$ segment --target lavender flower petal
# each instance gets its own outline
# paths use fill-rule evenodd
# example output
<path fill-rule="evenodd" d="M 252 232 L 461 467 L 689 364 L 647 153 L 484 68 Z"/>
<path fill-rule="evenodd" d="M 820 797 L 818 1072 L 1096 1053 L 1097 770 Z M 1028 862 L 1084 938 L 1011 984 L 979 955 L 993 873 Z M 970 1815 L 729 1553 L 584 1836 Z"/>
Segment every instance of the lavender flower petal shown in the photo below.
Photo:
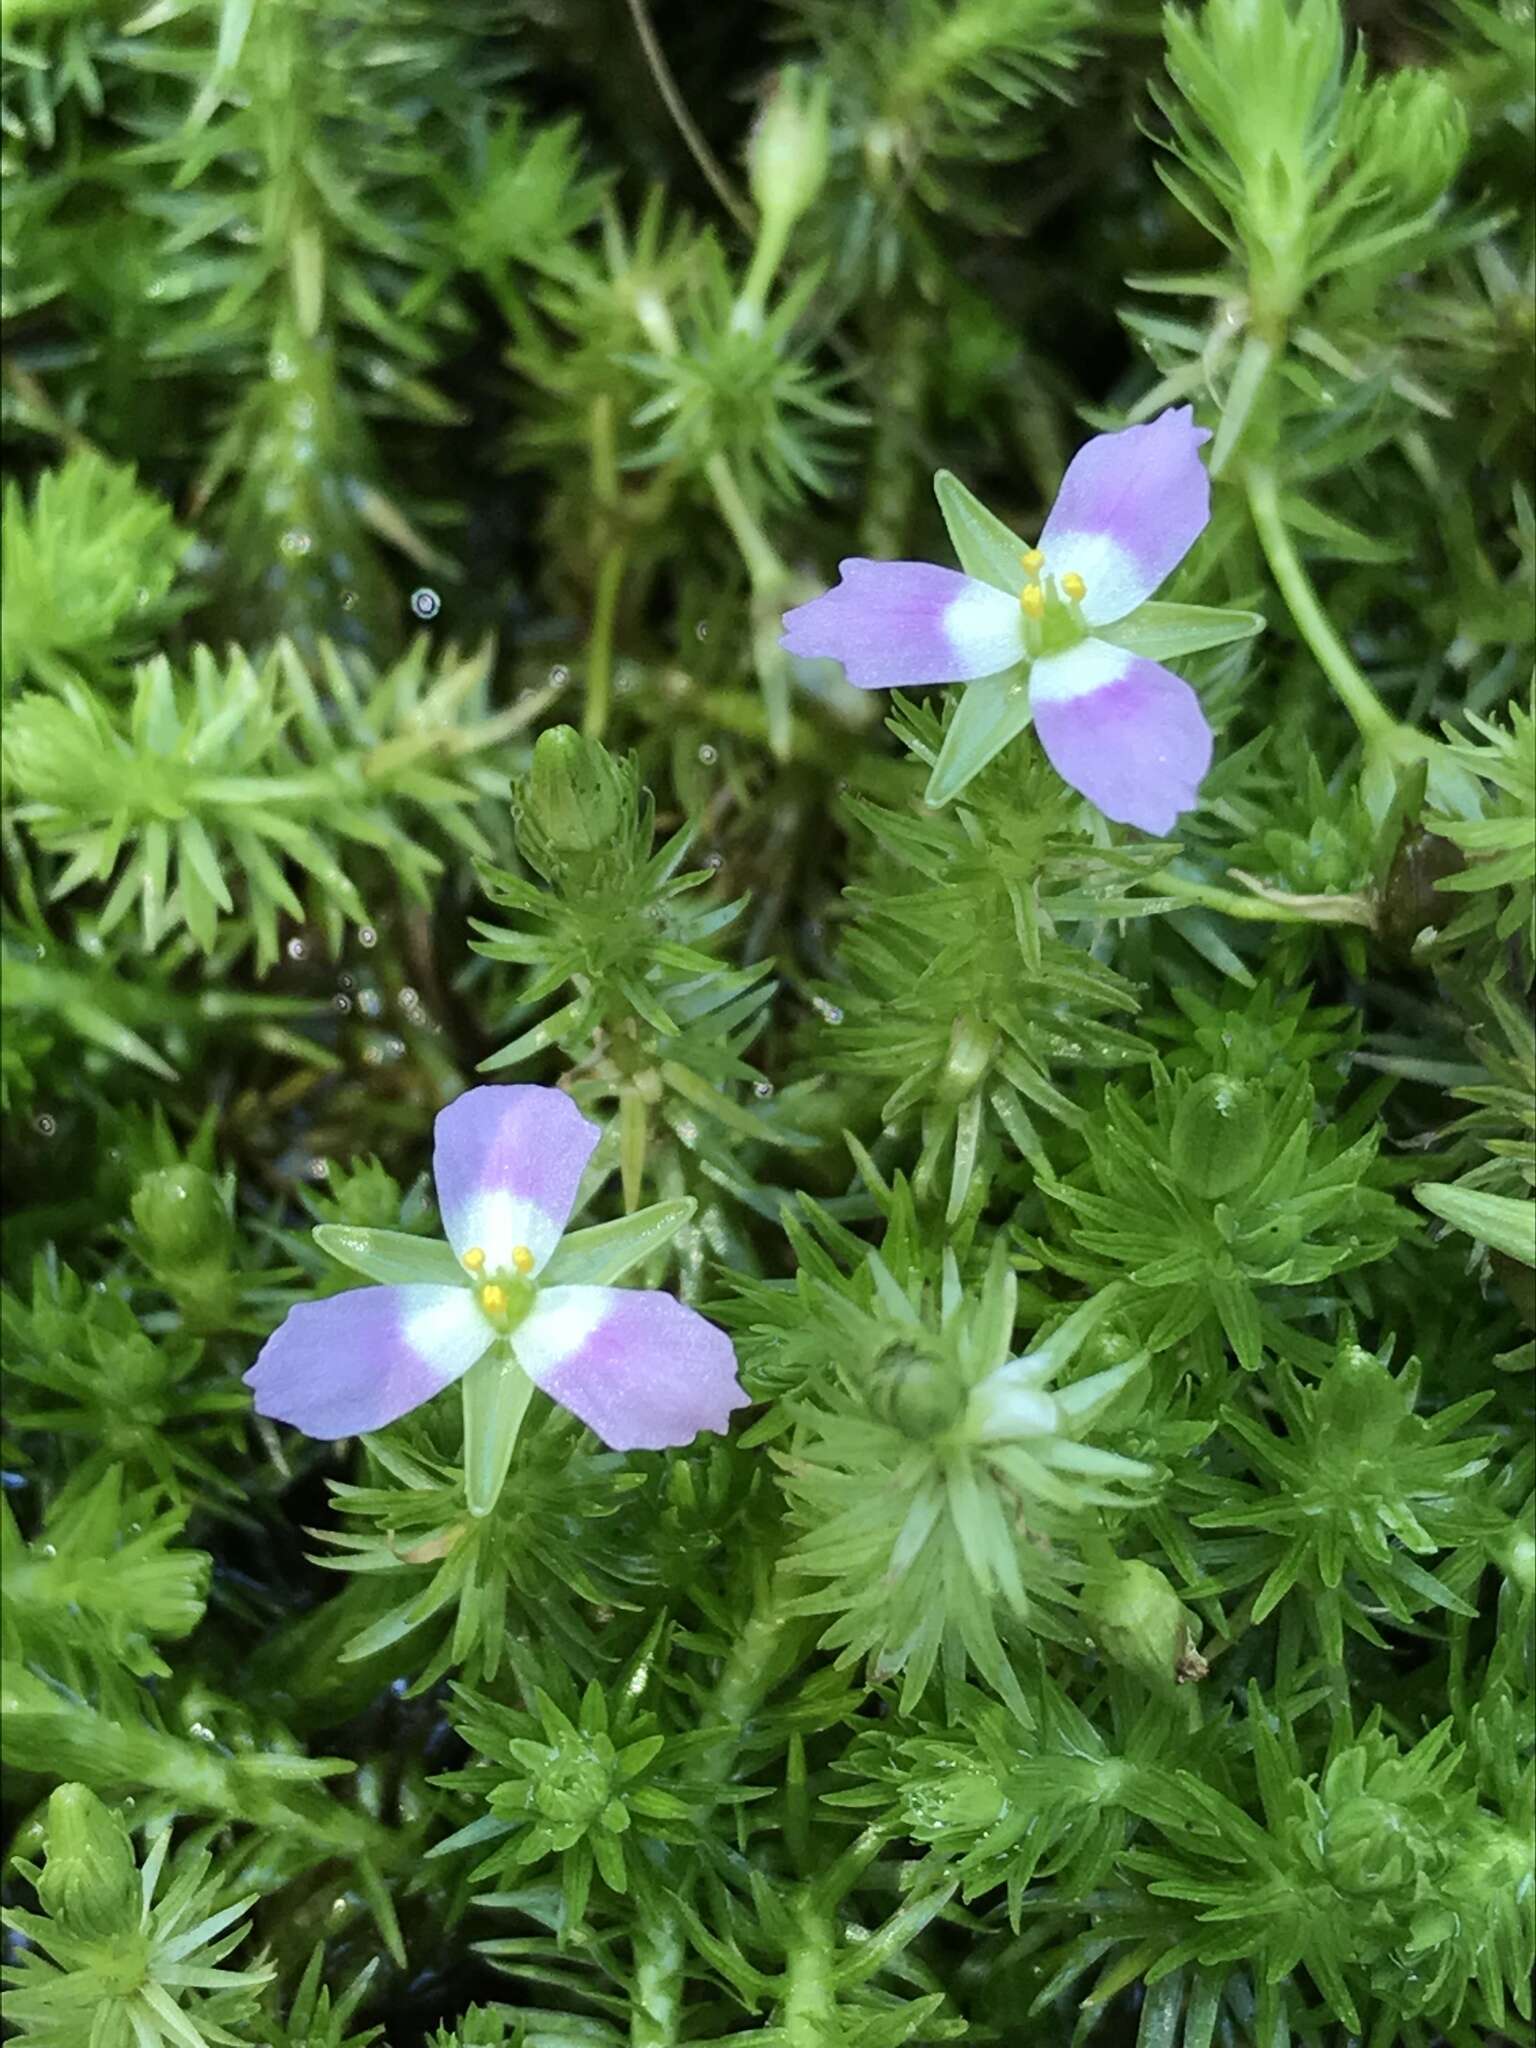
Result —
<path fill-rule="evenodd" d="M 587 1286 L 557 1286 L 542 1290 L 529 1317 L 513 1332 L 513 1350 L 526 1372 L 551 1398 L 572 1411 L 612 1450 L 656 1449 L 689 1443 L 701 1429 L 724 1433 L 731 1411 L 749 1404 L 736 1376 L 736 1359 L 728 1336 L 666 1293 Z"/>
<path fill-rule="evenodd" d="M 600 1134 L 564 1092 L 549 1087 L 488 1085 L 468 1090 L 439 1114 L 435 1127 L 434 1176 L 446 1235 L 459 1257 L 478 1249 L 485 1257 L 477 1266 L 489 1274 L 513 1269 L 535 1273 L 544 1265 L 560 1237 L 575 1200 L 578 1184 Z M 531 1260 L 513 1258 L 524 1247 Z"/>
<path fill-rule="evenodd" d="M 839 564 L 841 582 L 826 594 L 785 614 L 781 646 L 795 656 L 839 660 L 849 682 L 863 689 L 972 680 L 1004 671 L 1020 659 L 1024 651 L 1022 617 L 1017 600 L 987 584 L 933 564 L 848 558 Z"/>
<path fill-rule="evenodd" d="M 1074 571 L 1086 586 L 1081 615 L 1091 625 L 1109 624 L 1145 601 L 1184 557 L 1209 520 L 1209 479 L 1197 452 L 1210 433 L 1194 426 L 1191 407 L 1165 411 L 1155 421 L 1091 439 L 1073 457 L 1040 538 L 1046 573 L 1058 580 Z"/>
<path fill-rule="evenodd" d="M 256 1414 L 289 1423 L 315 1438 L 334 1439 L 381 1428 L 426 1401 L 461 1376 L 487 1349 L 495 1336 L 468 1287 L 413 1285 L 361 1288 L 292 1308 L 243 1378 L 254 1389 Z"/>
<path fill-rule="evenodd" d="M 1108 817 L 1160 835 L 1170 830 L 1179 814 L 1192 807 L 1212 756 L 1212 732 L 1191 686 L 1160 665 L 1091 638 L 1070 652 L 1038 661 L 1031 670 L 1030 693 L 1035 729 L 1050 761 L 1068 784 L 1082 793 Z"/>

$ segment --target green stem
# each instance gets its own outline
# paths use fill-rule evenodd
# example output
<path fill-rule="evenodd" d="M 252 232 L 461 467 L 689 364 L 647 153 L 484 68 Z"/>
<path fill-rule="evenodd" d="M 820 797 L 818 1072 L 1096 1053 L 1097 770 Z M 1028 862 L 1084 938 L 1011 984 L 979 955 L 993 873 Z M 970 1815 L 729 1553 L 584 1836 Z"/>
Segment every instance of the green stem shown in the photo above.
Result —
<path fill-rule="evenodd" d="M 771 589 L 783 581 L 786 573 L 783 564 L 752 513 L 725 456 L 717 453 L 706 461 L 705 472 L 722 516 L 741 554 L 755 592 Z"/>
<path fill-rule="evenodd" d="M 1152 873 L 1146 878 L 1149 885 L 1160 893 L 1178 897 L 1190 903 L 1240 919 L 1267 924 L 1317 922 L 1316 918 L 1301 910 L 1278 904 L 1256 895 L 1235 891 L 1180 875 L 1171 869 L 1165 868 Z"/>
<path fill-rule="evenodd" d="M 711 1709 L 703 1724 L 715 1730 L 715 1739 L 699 1765 L 698 1775 L 713 1791 L 724 1783 L 733 1765 L 745 1727 L 776 1680 L 783 1661 L 786 1642 L 794 1643 L 800 1628 L 785 1612 L 786 1594 L 776 1572 L 760 1589 L 752 1614 L 733 1647 L 718 1680 Z"/>
<path fill-rule="evenodd" d="M 786 1956 L 785 1991 L 781 2015 L 781 2036 L 787 2048 L 824 2048 L 839 2036 L 833 1976 L 833 1927 L 830 1914 L 821 1907 L 809 1886 L 800 1893 L 793 1908 L 796 1932 Z"/>
<path fill-rule="evenodd" d="M 744 1730 L 779 1676 L 799 1635 L 799 1624 L 785 1613 L 787 1595 L 773 1568 L 760 1584 L 752 1615 L 735 1642 L 716 1683 L 712 1705 L 700 1724 L 714 1735 L 695 1773 L 704 1790 L 695 1814 L 702 1830 L 732 1772 Z M 647 1939 L 645 1971 L 647 2008 L 631 2017 L 632 2048 L 670 2048 L 676 2037 L 676 2021 L 670 2016 L 681 2011 L 686 1948 L 679 1935 L 674 1945 L 664 1938 L 668 1913 L 681 1929 L 680 1904 L 690 1896 L 699 1871 L 696 1863 L 687 1868 L 673 1886 L 677 1903 L 659 1915 Z M 670 2024 L 672 2033 L 656 2030 Z"/>
<path fill-rule="evenodd" d="M 630 2027 L 631 2048 L 674 2048 L 680 2037 L 686 1946 L 681 1915 L 674 1901 L 665 1894 L 637 1901 L 637 1923 L 633 1942 L 634 1990 Z"/>
<path fill-rule="evenodd" d="M 769 288 L 783 258 L 792 223 L 791 218 L 779 212 L 762 216 L 750 265 L 733 309 L 733 325 L 755 330 L 760 324 Z"/>
<path fill-rule="evenodd" d="M 1270 569 L 1291 613 L 1296 626 L 1365 740 L 1392 743 L 1399 729 L 1349 653 L 1323 609 L 1285 525 L 1274 475 L 1262 464 L 1250 464 L 1245 479 L 1250 512 Z"/>
<path fill-rule="evenodd" d="M 595 547 L 600 559 L 587 652 L 583 730 L 589 737 L 601 738 L 609 711 L 614 619 L 628 553 L 627 541 L 613 529 L 619 494 L 613 403 L 606 393 L 594 402 L 591 415 L 591 481 L 594 506 Z"/>
<path fill-rule="evenodd" d="M 606 725 L 611 693 L 613 630 L 618 598 L 628 558 L 628 547 L 623 541 L 614 542 L 603 555 L 596 585 L 586 664 L 583 730 L 588 737 L 600 738 Z"/>

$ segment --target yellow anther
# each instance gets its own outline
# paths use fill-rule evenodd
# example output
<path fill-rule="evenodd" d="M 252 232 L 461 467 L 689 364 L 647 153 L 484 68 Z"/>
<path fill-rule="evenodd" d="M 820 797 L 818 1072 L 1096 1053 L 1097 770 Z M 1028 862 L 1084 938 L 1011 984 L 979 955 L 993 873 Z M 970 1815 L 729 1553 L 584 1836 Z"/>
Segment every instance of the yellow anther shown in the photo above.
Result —
<path fill-rule="evenodd" d="M 535 1258 L 529 1247 L 523 1244 L 518 1244 L 513 1247 L 511 1256 L 512 1264 L 519 1275 L 526 1276 L 532 1272 L 535 1264 Z"/>
<path fill-rule="evenodd" d="M 491 1314 L 496 1314 L 506 1310 L 508 1299 L 505 1289 L 494 1283 L 488 1283 L 479 1290 L 479 1301 L 482 1309 Z"/>
<path fill-rule="evenodd" d="M 1028 584 L 1020 594 L 1020 602 L 1022 610 L 1029 619 L 1037 621 L 1044 617 L 1046 606 L 1044 593 L 1038 584 Z"/>
<path fill-rule="evenodd" d="M 481 1247 L 472 1247 L 462 1255 L 462 1263 L 465 1268 L 472 1273 L 479 1272 L 486 1264 L 486 1253 Z"/>
<path fill-rule="evenodd" d="M 1061 578 L 1061 587 L 1066 597 L 1074 602 L 1079 601 L 1086 595 L 1087 587 L 1083 578 L 1076 572 L 1067 572 Z"/>
<path fill-rule="evenodd" d="M 1020 558 L 1027 574 L 1032 577 L 1036 576 L 1043 567 L 1046 559 L 1043 551 L 1038 548 L 1031 548 L 1022 552 Z"/>

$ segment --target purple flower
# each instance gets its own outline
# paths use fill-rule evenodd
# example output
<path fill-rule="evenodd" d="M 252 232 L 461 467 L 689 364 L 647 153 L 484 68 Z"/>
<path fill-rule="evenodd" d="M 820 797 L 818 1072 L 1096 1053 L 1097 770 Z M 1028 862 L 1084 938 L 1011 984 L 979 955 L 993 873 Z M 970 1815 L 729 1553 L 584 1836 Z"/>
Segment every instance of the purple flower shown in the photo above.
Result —
<path fill-rule="evenodd" d="M 459 1276 L 447 1284 L 386 1285 L 351 1291 L 293 1308 L 246 1375 L 258 1412 L 328 1440 L 379 1429 L 436 1395 L 500 1345 L 536 1386 L 581 1418 L 613 1450 L 685 1445 L 701 1430 L 724 1431 L 732 1411 L 746 1404 L 729 1338 L 667 1293 L 539 1282 L 556 1249 L 599 1132 L 560 1089 L 532 1086 L 481 1086 L 458 1097 L 435 1120 L 434 1172 L 446 1236 L 442 1265 Z"/>
<path fill-rule="evenodd" d="M 837 659 L 854 685 L 864 688 L 977 681 L 1027 664 L 1028 711 L 997 731 L 1016 732 L 1031 714 L 1042 745 L 1057 772 L 1110 818 L 1162 834 L 1193 803 L 1213 753 L 1210 729 L 1193 690 L 1169 670 L 1095 630 L 1111 628 L 1141 607 L 1185 555 L 1209 519 L 1209 482 L 1197 450 L 1209 437 L 1185 406 L 1146 424 L 1092 439 L 1074 456 L 1036 547 L 1024 550 L 966 493 L 984 528 L 979 548 L 990 568 L 987 580 L 923 563 L 844 560 L 838 587 L 785 615 L 782 646 L 793 655 Z"/>

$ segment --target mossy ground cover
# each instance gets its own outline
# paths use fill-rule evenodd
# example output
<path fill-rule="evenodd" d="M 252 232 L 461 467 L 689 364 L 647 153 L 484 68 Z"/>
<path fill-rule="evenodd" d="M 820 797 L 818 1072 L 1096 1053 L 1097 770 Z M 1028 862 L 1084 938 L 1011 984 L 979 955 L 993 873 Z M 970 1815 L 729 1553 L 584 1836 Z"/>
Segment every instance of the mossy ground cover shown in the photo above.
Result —
<path fill-rule="evenodd" d="M 4 1342 L 3 1650 L 10 2026 L 44 2048 L 705 2048 L 927 2048 L 1462 2048 L 1533 2040 L 1535 934 L 1534 37 L 1530 0 L 1210 0 L 1190 10 L 1079 0 L 4 0 L 3 49 Z M 489 1392 L 479 1370 L 367 1435 L 317 1439 L 257 1411 L 243 1376 L 286 1320 L 355 1287 L 441 1278 L 433 1118 L 474 1086 L 563 1089 L 599 1134 L 554 1278 L 670 1293 L 731 1342 L 748 1406 L 672 1449 L 621 1449 L 543 1391 Z M 1189 684 L 1212 756 L 1167 830 L 1114 821 L 1070 783 L 1034 668 L 1081 637 L 1079 576 L 1022 596 L 1016 665 L 958 688 L 864 689 L 780 631 L 853 558 L 926 562 L 1006 585 L 1084 443 L 1192 407 L 1211 516 L 1146 609 L 1105 630 Z M 508 1326 L 528 1305 L 492 1274 L 480 1296 Z"/>

